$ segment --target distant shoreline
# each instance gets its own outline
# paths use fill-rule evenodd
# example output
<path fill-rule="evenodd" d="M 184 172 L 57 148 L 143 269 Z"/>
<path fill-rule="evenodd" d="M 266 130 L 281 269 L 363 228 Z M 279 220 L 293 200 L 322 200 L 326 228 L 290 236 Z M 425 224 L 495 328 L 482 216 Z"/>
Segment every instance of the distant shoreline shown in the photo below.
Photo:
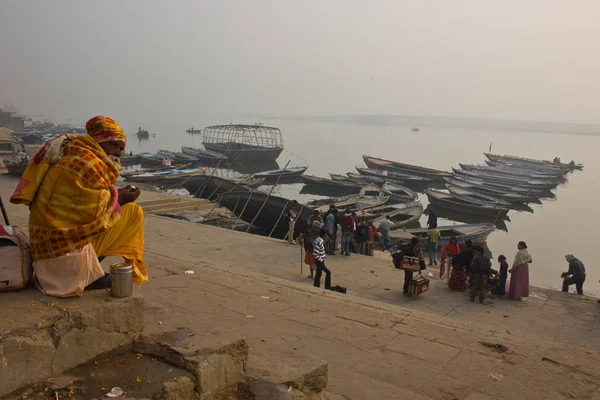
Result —
<path fill-rule="evenodd" d="M 420 128 L 429 126 L 436 127 L 446 127 L 472 129 L 487 129 L 545 133 L 568 134 L 596 136 L 600 135 L 600 124 L 554 122 L 523 120 L 509 120 L 474 118 L 423 116 L 385 115 L 342 115 L 338 116 L 307 116 L 263 117 L 266 119 L 297 120 L 325 122 L 354 123 L 372 125 L 406 125 Z"/>

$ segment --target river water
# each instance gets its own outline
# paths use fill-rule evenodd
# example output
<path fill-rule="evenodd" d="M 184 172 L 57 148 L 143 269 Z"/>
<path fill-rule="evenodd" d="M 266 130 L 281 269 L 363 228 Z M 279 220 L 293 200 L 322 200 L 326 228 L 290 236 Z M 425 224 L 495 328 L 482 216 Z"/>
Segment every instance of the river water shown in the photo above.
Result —
<path fill-rule="evenodd" d="M 492 152 L 541 159 L 551 159 L 558 155 L 564 163 L 574 160 L 585 165 L 584 170 L 569 173 L 567 182 L 555 189 L 556 198 L 543 200 L 543 205 L 530 204 L 533 213 L 510 211 L 507 232 L 499 230 L 489 236 L 488 245 L 494 256 L 504 254 L 512 263 L 518 241 L 526 241 L 534 261 L 530 268 L 531 285 L 556 289 L 561 288 L 560 274 L 568 268 L 564 255 L 573 254 L 586 264 L 587 279 L 584 286 L 586 294 L 600 294 L 600 269 L 595 267 L 594 252 L 597 224 L 600 220 L 600 212 L 596 204 L 600 196 L 600 187 L 597 181 L 600 174 L 599 154 L 600 136 L 510 131 L 476 130 L 436 127 L 420 127 L 421 132 L 411 132 L 412 126 L 392 125 L 372 125 L 336 122 L 320 122 L 288 119 L 284 120 L 262 120 L 267 125 L 280 128 L 284 136 L 284 150 L 278 161 L 281 168 L 290 160 L 290 166 L 309 165 L 308 174 L 325 177 L 330 173 L 345 174 L 361 163 L 363 154 L 449 171 L 460 163 L 484 164 L 484 153 L 492 142 Z M 138 152 L 142 151 L 153 152 L 160 148 L 179 151 L 181 146 L 201 146 L 201 135 L 185 134 L 186 125 L 175 123 L 155 128 L 147 127 L 155 136 L 146 141 L 139 141 L 130 135 L 127 151 Z M 278 186 L 273 193 L 302 202 L 315 197 L 299 194 L 302 183 Z M 257 119 L 236 119 L 235 123 L 254 123 Z M 222 122 L 207 119 L 206 124 L 196 126 L 201 127 Z M 439 218 L 439 226 L 455 222 Z M 428 198 L 420 193 L 420 199 L 426 206 Z M 426 216 L 422 216 L 421 225 L 425 226 Z"/>

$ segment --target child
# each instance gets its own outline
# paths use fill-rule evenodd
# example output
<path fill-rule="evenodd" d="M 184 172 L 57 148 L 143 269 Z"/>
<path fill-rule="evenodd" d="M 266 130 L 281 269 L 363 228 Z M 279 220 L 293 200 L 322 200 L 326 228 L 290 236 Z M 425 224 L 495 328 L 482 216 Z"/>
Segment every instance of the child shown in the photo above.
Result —
<path fill-rule="evenodd" d="M 504 255 L 501 255 L 498 257 L 498 261 L 500 264 L 499 276 L 497 290 L 496 292 L 497 296 L 504 296 L 506 293 L 506 283 L 508 275 L 508 264 Z"/>

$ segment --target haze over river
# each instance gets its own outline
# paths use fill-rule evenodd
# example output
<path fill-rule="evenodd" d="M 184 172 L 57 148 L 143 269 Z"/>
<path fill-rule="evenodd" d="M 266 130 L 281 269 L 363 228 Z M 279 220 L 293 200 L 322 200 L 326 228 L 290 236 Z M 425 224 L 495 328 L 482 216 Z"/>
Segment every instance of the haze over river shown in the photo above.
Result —
<path fill-rule="evenodd" d="M 551 288 L 559 290 L 562 282 L 560 274 L 568 268 L 564 255 L 573 254 L 585 263 L 587 276 L 583 291 L 587 294 L 600 294 L 600 269 L 595 264 L 595 249 L 600 219 L 600 209 L 597 205 L 600 194 L 598 179 L 600 175 L 600 136 L 510 131 L 506 130 L 489 130 L 419 126 L 421 132 L 412 132 L 409 125 L 384 125 L 287 119 L 283 120 L 263 119 L 265 125 L 279 127 L 284 135 L 284 150 L 278 161 L 281 168 L 290 160 L 290 166 L 309 165 L 307 174 L 327 177 L 329 173 L 343 174 L 354 170 L 355 165 L 361 165 L 363 154 L 449 171 L 460 163 L 484 164 L 484 153 L 493 142 L 492 152 L 542 159 L 551 159 L 557 156 L 564 162 L 574 161 L 585 165 L 584 171 L 576 171 L 567 175 L 568 180 L 555 189 L 556 199 L 543 199 L 543 205 L 530 204 L 533 213 L 509 211 L 508 232 L 498 230 L 489 236 L 488 245 L 495 259 L 500 254 L 505 254 L 511 265 L 518 241 L 526 241 L 534 261 L 530 268 L 531 285 Z M 184 132 L 191 124 L 156 124 L 145 126 L 155 136 L 146 141 L 138 141 L 132 133 L 136 130 L 129 130 L 127 151 L 140 152 L 153 152 L 159 148 L 180 151 L 181 146 L 201 147 L 202 135 L 189 135 Z M 299 195 L 302 184 L 279 185 L 273 193 L 290 199 L 294 198 L 301 202 L 309 200 L 315 196 Z M 231 122 L 215 118 L 205 117 L 193 124 L 196 129 L 210 125 Z M 259 118 L 238 119 L 234 123 L 255 123 Z M 439 226 L 455 223 L 440 218 Z M 424 206 L 428 203 L 425 195 L 419 194 Z M 420 220 L 425 227 L 426 215 Z M 493 266 L 497 269 L 498 263 L 494 260 Z"/>

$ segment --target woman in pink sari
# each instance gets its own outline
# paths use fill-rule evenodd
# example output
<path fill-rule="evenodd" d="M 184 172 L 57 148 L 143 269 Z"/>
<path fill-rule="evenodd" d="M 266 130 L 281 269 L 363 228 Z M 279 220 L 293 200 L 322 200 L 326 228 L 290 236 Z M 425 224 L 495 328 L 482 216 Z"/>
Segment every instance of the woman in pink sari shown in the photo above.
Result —
<path fill-rule="evenodd" d="M 525 242 L 522 241 L 518 243 L 518 251 L 515 257 L 512 268 L 507 272 L 511 273 L 511 277 L 509 287 L 509 295 L 512 300 L 520 300 L 524 297 L 529 297 L 529 272 L 528 267 L 532 260 L 531 256 L 527 250 L 527 246 Z"/>

